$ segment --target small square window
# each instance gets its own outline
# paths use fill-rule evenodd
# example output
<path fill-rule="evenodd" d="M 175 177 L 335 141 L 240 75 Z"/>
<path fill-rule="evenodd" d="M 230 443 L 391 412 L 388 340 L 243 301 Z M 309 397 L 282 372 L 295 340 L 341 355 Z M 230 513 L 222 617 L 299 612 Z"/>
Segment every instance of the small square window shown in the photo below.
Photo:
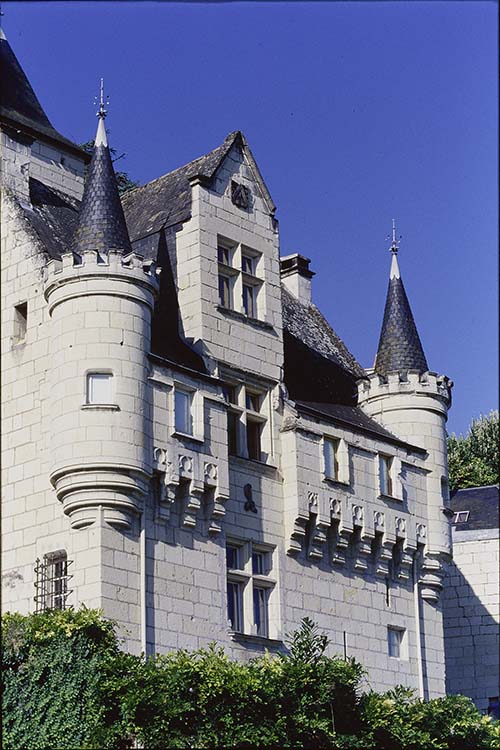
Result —
<path fill-rule="evenodd" d="M 401 659 L 404 658 L 404 640 L 405 630 L 400 628 L 388 627 L 387 633 L 388 635 L 388 653 L 390 657 Z"/>
<path fill-rule="evenodd" d="M 469 516 L 469 511 L 457 511 L 459 512 L 455 512 L 452 521 L 453 524 L 467 523 Z"/>
<path fill-rule="evenodd" d="M 246 409 L 251 410 L 255 412 L 260 412 L 260 406 L 261 396 L 258 394 L 250 392 L 246 389 L 245 396 L 245 403 Z"/>
<path fill-rule="evenodd" d="M 242 254 L 242 271 L 250 275 L 255 275 L 255 258 Z"/>
<path fill-rule="evenodd" d="M 252 551 L 252 573 L 255 575 L 267 575 L 269 572 L 269 552 Z"/>
<path fill-rule="evenodd" d="M 27 328 L 28 306 L 26 301 L 14 307 L 14 341 L 18 343 L 24 341 L 26 336 Z"/>
<path fill-rule="evenodd" d="M 393 458 L 389 456 L 381 455 L 379 457 L 379 470 L 380 490 L 380 494 L 391 497 L 393 496 L 393 487 L 392 470 Z"/>
<path fill-rule="evenodd" d="M 231 264 L 231 251 L 226 247 L 219 245 L 217 249 L 218 257 L 218 262 L 228 266 Z"/>
<path fill-rule="evenodd" d="M 87 385 L 86 400 L 87 404 L 111 404 L 113 400 L 112 391 L 112 381 L 113 375 L 110 373 L 95 372 L 87 374 Z"/>
<path fill-rule="evenodd" d="M 175 402 L 174 406 L 175 414 L 175 431 L 188 435 L 193 435 L 193 426 L 192 409 L 193 393 L 176 388 L 175 391 Z"/>

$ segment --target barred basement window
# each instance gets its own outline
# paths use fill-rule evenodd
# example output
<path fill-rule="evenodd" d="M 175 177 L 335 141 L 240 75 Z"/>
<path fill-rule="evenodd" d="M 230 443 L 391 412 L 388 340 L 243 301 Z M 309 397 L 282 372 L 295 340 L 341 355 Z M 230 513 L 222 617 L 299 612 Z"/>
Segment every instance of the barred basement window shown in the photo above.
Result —
<path fill-rule="evenodd" d="M 60 550 L 45 554 L 42 561 L 38 558 L 36 562 L 35 573 L 35 586 L 36 592 L 35 596 L 36 612 L 38 613 L 54 609 L 62 610 L 66 609 L 66 601 L 71 591 L 68 586 L 68 582 L 73 577 L 68 572 L 68 568 L 73 562 L 67 560 L 67 554 L 65 550 Z"/>

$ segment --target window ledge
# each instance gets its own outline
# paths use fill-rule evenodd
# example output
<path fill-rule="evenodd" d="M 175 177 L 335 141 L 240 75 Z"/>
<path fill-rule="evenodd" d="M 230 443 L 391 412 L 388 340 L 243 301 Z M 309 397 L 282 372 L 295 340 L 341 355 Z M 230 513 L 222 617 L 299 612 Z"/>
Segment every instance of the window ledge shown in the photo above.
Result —
<path fill-rule="evenodd" d="M 387 495 L 382 493 L 378 495 L 378 499 L 380 499 L 386 501 L 391 501 L 396 502 L 402 504 L 403 502 L 403 498 L 401 497 L 396 497 L 391 495 Z"/>
<path fill-rule="evenodd" d="M 339 485 L 343 487 L 350 487 L 351 485 L 350 481 L 343 480 L 339 479 L 335 479 L 326 475 L 324 477 L 324 481 L 328 483 L 328 484 Z"/>
<path fill-rule="evenodd" d="M 204 441 L 203 437 L 197 436 L 199 435 L 194 435 L 185 433 L 175 430 L 172 434 L 174 437 L 185 440 L 185 439 L 202 444 Z"/>
<path fill-rule="evenodd" d="M 112 411 L 120 411 L 120 407 L 116 404 L 95 404 L 83 404 L 80 408 L 83 410 Z"/>
<path fill-rule="evenodd" d="M 279 639 L 274 639 L 257 635 L 243 633 L 235 631 L 230 631 L 230 635 L 231 639 L 244 645 L 261 645 L 274 650 L 284 650 L 285 646 L 283 641 Z"/>
<path fill-rule="evenodd" d="M 269 457 L 266 462 L 258 460 L 230 454 L 229 457 L 229 461 L 237 463 L 242 467 L 250 467 L 263 472 L 267 472 L 274 474 L 278 468 L 277 464 Z"/>
<path fill-rule="evenodd" d="M 264 330 L 274 331 L 274 327 L 268 322 L 255 318 L 251 317 L 230 308 L 225 307 L 221 305 L 217 305 L 217 310 L 224 315 L 239 321 L 247 323 L 256 328 Z"/>

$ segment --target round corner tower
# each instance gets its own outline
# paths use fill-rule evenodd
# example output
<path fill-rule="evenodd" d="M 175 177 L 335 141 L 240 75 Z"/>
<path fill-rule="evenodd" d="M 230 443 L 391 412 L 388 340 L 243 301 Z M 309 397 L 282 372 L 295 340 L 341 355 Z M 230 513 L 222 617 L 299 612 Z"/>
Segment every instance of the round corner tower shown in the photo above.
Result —
<path fill-rule="evenodd" d="M 393 231 L 392 258 L 389 284 L 380 338 L 373 371 L 358 386 L 358 403 L 365 412 L 409 443 L 425 449 L 426 457 L 427 528 L 425 554 L 421 570 L 420 583 L 422 596 L 429 601 L 437 601 L 442 585 L 442 564 L 451 558 L 451 532 L 448 505 L 449 501 L 446 421 L 451 402 L 451 390 L 453 383 L 445 376 L 430 372 L 400 274 L 397 258 L 398 245 Z"/>
<path fill-rule="evenodd" d="M 151 471 L 150 426 L 147 386 L 152 311 L 158 288 L 156 267 L 132 251 L 119 196 L 104 127 L 105 110 L 101 107 L 94 151 L 85 188 L 77 227 L 71 248 L 58 260 L 53 260 L 47 265 L 44 292 L 52 322 L 51 348 L 52 362 L 51 433 L 53 462 L 50 480 L 73 528 L 82 528 L 93 523 L 102 509 L 103 519 L 112 525 L 127 528 L 141 511 Z"/>

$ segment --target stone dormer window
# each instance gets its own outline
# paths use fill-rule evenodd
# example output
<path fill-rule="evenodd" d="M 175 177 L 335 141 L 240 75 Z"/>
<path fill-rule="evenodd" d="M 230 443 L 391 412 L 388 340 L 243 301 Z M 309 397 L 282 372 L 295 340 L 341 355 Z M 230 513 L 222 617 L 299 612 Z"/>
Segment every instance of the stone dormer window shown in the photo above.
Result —
<path fill-rule="evenodd" d="M 228 310 L 232 310 L 251 319 L 261 319 L 263 315 L 262 289 L 263 285 L 260 268 L 262 264 L 261 254 L 251 248 L 231 241 L 226 238 L 218 237 L 217 248 L 218 272 L 218 294 L 220 307 Z"/>

